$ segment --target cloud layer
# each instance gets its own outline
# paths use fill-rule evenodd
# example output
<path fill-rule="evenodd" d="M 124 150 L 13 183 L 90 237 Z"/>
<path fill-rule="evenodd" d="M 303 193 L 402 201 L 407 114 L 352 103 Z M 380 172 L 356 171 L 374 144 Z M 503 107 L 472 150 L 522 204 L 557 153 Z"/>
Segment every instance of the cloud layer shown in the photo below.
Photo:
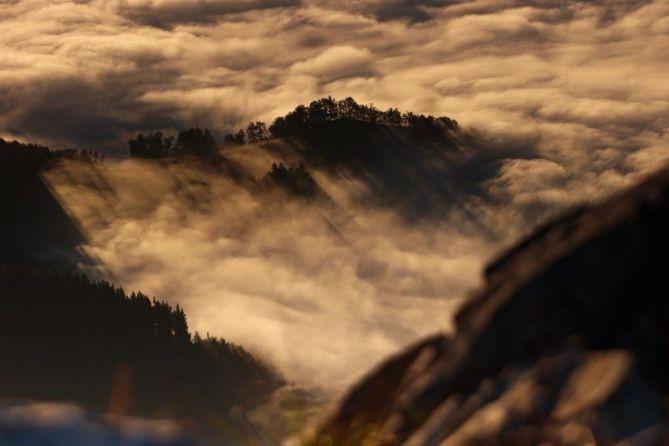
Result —
<path fill-rule="evenodd" d="M 48 173 L 48 180 L 70 213 L 79 221 L 91 244 L 85 249 L 111 273 L 111 279 L 128 287 L 179 302 L 185 307 L 192 330 L 224 337 L 269 358 L 290 380 L 331 390 L 341 389 L 379 359 L 419 337 L 451 328 L 450 315 L 461 297 L 478 278 L 481 259 L 488 255 L 491 245 L 467 220 L 455 214 L 438 224 L 427 222 L 410 226 L 392 209 L 376 207 L 358 200 L 365 186 L 352 179 L 334 177 L 312 170 L 333 201 L 317 202 L 287 197 L 279 190 L 260 195 L 221 175 L 187 164 L 165 164 L 126 160 L 97 167 L 68 162 Z M 232 155 L 250 171 L 265 155 L 241 153 Z M 260 146 L 238 151 L 262 152 Z M 101 274 L 87 265 L 88 273 Z"/>
<path fill-rule="evenodd" d="M 215 181 L 207 193 L 233 201 L 212 210 L 212 218 L 192 220 L 180 214 L 180 197 L 173 197 L 146 211 L 176 187 L 158 172 L 141 170 L 131 163 L 106 174 L 122 195 L 107 214 L 69 181 L 62 181 L 63 191 L 78 197 L 78 216 L 97 231 L 92 248 L 129 288 L 139 287 L 171 299 L 185 298 L 195 327 L 273 352 L 276 362 L 299 377 L 313 376 L 332 381 L 351 379 L 336 363 L 358 370 L 403 343 L 436 328 L 447 328 L 453 300 L 476 282 L 480 265 L 501 244 L 507 244 L 555 212 L 579 201 L 595 199 L 630 182 L 669 159 L 667 144 L 669 127 L 669 3 L 663 0 L 599 1 L 525 0 L 344 0 L 173 1 L 169 0 L 13 0 L 0 3 L 0 135 L 56 145 L 98 148 L 117 153 L 125 151 L 124 141 L 139 131 L 206 126 L 221 134 L 254 119 L 268 120 L 319 96 L 354 97 L 360 102 L 452 117 L 477 136 L 476 159 L 494 160 L 495 170 L 482 176 L 486 195 L 467 197 L 467 207 L 496 234 L 498 244 L 483 243 L 460 215 L 452 215 L 437 227 L 405 227 L 389 212 L 348 207 L 356 223 L 346 227 L 347 240 L 339 239 L 310 211 L 280 207 L 268 215 L 258 210 L 267 205 Z M 217 221 L 254 221 L 261 214 L 270 220 L 249 232 L 224 224 L 221 234 L 213 229 Z M 331 192 L 345 198 L 355 184 L 332 184 Z M 198 283 L 192 295 L 179 285 Z M 148 191 L 146 197 L 129 193 L 138 188 Z M 105 221 L 104 215 L 116 215 L 119 221 Z"/>
<path fill-rule="evenodd" d="M 352 0 L 337 2 L 326 0 L 179 1 L 165 0 L 20 0 L 0 4 L 0 47 L 5 61 L 0 69 L 0 133 L 61 145 L 95 146 L 122 151 L 126 137 L 141 130 L 202 125 L 223 132 L 254 118 L 268 119 L 321 95 L 354 96 L 360 100 L 427 113 L 448 114 L 464 123 L 486 129 L 520 131 L 548 126 L 596 138 L 595 146 L 607 145 L 603 131 L 624 143 L 643 132 L 663 132 L 666 127 L 668 6 L 663 0 L 627 1 L 474 0 L 469 2 L 429 0 Z"/>

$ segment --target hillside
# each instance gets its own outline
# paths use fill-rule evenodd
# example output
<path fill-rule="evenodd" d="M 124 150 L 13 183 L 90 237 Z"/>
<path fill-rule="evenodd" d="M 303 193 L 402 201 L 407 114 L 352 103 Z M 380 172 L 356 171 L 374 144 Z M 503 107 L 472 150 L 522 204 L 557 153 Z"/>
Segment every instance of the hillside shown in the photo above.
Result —
<path fill-rule="evenodd" d="M 360 199 L 376 205 L 397 208 L 408 218 L 413 219 L 429 216 L 442 216 L 455 201 L 456 190 L 467 185 L 456 186 L 454 167 L 463 162 L 462 145 L 457 128 L 430 127 L 426 129 L 366 122 L 344 118 L 322 122 L 285 136 L 279 140 L 294 150 L 292 156 L 304 160 L 310 169 L 322 170 L 335 177 L 349 177 L 365 183 L 367 191 Z M 271 151 L 273 146 L 271 141 L 265 144 Z"/>
<path fill-rule="evenodd" d="M 126 294 L 121 288 L 104 281 L 93 281 L 75 272 L 80 265 L 96 265 L 80 248 L 87 240 L 78 224 L 63 208 L 43 179 L 42 174 L 62 162 L 93 167 L 102 163 L 102 157 L 94 152 L 54 151 L 44 147 L 0 140 L 0 202 L 4 211 L 0 227 L 0 302 L 3 308 L 0 318 L 0 356 L 6 366 L 0 367 L 0 400 L 70 402 L 77 403 L 93 413 L 188 420 L 188 427 L 203 436 L 244 443 L 258 434 L 242 414 L 264 403 L 284 382 L 277 373 L 243 348 L 220 339 L 191 333 L 183 310 L 137 292 Z M 238 414 L 230 415 L 234 407 Z"/>
<path fill-rule="evenodd" d="M 223 423 L 230 434 L 247 435 L 249 427 L 241 420 L 231 419 L 229 413 L 234 406 L 252 408 L 264 402 L 283 382 L 277 374 L 242 348 L 220 339 L 191 336 L 184 311 L 138 293 L 126 294 L 123 290 L 105 282 L 92 282 L 82 276 L 72 276 L 38 268 L 0 266 L 0 293 L 4 310 L 0 316 L 0 355 L 5 363 L 12 366 L 0 368 L 0 398 L 57 401 L 76 401 L 94 412 L 149 417 L 189 418 L 198 429 L 215 429 L 213 423 Z"/>
<path fill-rule="evenodd" d="M 305 174 L 320 172 L 336 180 L 351 178 L 364 184 L 366 190 L 357 199 L 375 206 L 382 206 L 398 210 L 410 221 L 426 218 L 441 218 L 454 207 L 459 207 L 463 196 L 486 193 L 479 185 L 497 171 L 499 160 L 508 155 L 508 151 L 501 150 L 493 157 L 479 150 L 481 141 L 463 129 L 452 118 L 420 115 L 391 108 L 383 112 L 372 105 L 359 104 L 351 97 L 339 100 L 327 96 L 298 107 L 285 115 L 278 117 L 269 125 L 262 122 L 251 122 L 246 128 L 225 136 L 223 144 L 219 145 L 210 129 L 192 128 L 167 137 L 160 131 L 138 135 L 127 143 L 132 157 L 150 160 L 194 159 L 207 166 L 217 165 L 222 173 L 248 186 L 256 182 L 261 183 L 260 191 L 267 191 L 266 186 L 271 183 L 289 193 L 314 198 L 326 197 L 318 184 L 309 185 L 301 180 L 284 175 L 280 181 L 270 182 L 283 172 L 271 169 L 271 164 L 284 165 L 288 171 L 300 167 Z M 238 152 L 253 152 L 255 156 L 246 153 L 245 158 L 267 159 L 263 172 L 253 172 L 237 162 Z"/>
<path fill-rule="evenodd" d="M 75 248 L 85 242 L 85 236 L 56 199 L 42 179 L 41 174 L 59 160 L 66 159 L 81 162 L 98 162 L 99 156 L 91 152 L 54 151 L 42 146 L 3 141 L 0 137 L 0 203 L 3 217 L 0 221 L 0 262 L 31 264 L 35 263 L 70 270 L 86 258 Z"/>
<path fill-rule="evenodd" d="M 5 190 L 22 190 L 27 183 L 38 192 L 5 199 L 13 211 L 2 240 L 8 247 L 2 279 L 6 300 L 16 317 L 8 320 L 3 352 L 17 364 L 4 372 L 0 397 L 79 402 L 96 413 L 115 412 L 139 416 L 173 418 L 223 438 L 254 439 L 265 426 L 274 426 L 266 436 L 277 440 L 303 427 L 303 414 L 313 412 L 317 399 L 298 387 L 302 382 L 324 393 L 343 388 L 362 369 L 397 347 L 444 325 L 441 318 L 415 323 L 427 315 L 449 311 L 451 297 L 458 298 L 470 278 L 460 278 L 458 263 L 467 272 L 492 238 L 470 205 L 485 195 L 484 181 L 496 174 L 507 151 L 484 152 L 476 139 L 453 120 L 358 105 L 351 98 L 339 102 L 326 97 L 276 119 L 269 127 L 257 121 L 218 144 L 212 131 L 195 127 L 167 137 L 160 130 L 129 140 L 129 158 L 106 160 L 87 152 L 59 152 L 36 146 L 2 142 L 9 173 Z M 283 374 L 299 384 L 295 393 L 307 395 L 294 411 L 274 391 L 282 385 L 282 378 L 242 348 L 214 338 L 200 339 L 190 334 L 184 312 L 176 303 L 186 305 L 200 332 L 208 331 L 241 344 L 257 346 Z M 73 271 L 106 277 L 149 292 L 128 294 L 113 284 L 71 275 Z M 252 427 L 245 416 L 272 398 L 260 425 Z M 373 336 L 374 342 L 352 349 L 350 337 Z M 147 295 L 160 295 L 173 305 L 148 299 Z M 433 255 L 439 245 L 449 253 L 442 258 Z M 280 428 L 282 416 L 298 420 Z"/>

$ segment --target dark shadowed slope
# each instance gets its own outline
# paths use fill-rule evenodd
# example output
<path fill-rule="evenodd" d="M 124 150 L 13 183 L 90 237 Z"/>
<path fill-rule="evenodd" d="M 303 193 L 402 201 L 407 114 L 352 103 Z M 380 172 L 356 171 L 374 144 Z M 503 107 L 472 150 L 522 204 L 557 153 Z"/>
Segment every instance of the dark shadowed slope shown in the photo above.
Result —
<path fill-rule="evenodd" d="M 125 294 L 123 290 L 104 282 L 91 282 L 84 277 L 65 275 L 37 268 L 0 267 L 0 301 L 4 310 L 0 315 L 0 356 L 4 365 L 0 370 L 0 398 L 78 402 L 94 412 L 187 420 L 202 433 L 210 431 L 227 439 L 248 438 L 251 428 L 243 418 L 244 408 L 250 409 L 264 402 L 283 383 L 279 376 L 241 347 L 216 338 L 201 339 L 191 336 L 184 311 L 139 293 Z M 232 407 L 239 407 L 239 417 L 231 416 Z"/>
<path fill-rule="evenodd" d="M 319 124 L 286 138 L 286 142 L 313 168 L 322 169 L 331 174 L 351 177 L 363 182 L 368 187 L 368 194 L 360 198 L 378 205 L 399 207 L 409 219 L 432 214 L 439 214 L 455 202 L 448 178 L 449 167 L 458 159 L 459 149 L 454 137 L 446 132 L 433 134 L 425 133 L 418 129 L 397 127 L 344 119 Z"/>
<path fill-rule="evenodd" d="M 277 186 L 286 192 L 304 197 L 324 197 L 317 184 L 311 186 L 304 181 L 284 181 L 289 176 L 269 167 L 272 162 L 294 168 L 301 165 L 307 173 L 321 172 L 335 178 L 350 178 L 364 185 L 364 189 L 358 198 L 361 202 L 376 206 L 385 206 L 399 211 L 410 221 L 426 218 L 441 218 L 455 207 L 475 221 L 475 217 L 461 204 L 474 195 L 483 196 L 487 193 L 483 183 L 498 174 L 501 163 L 506 157 L 531 158 L 537 155 L 528 147 L 498 147 L 489 151 L 482 137 L 459 127 L 458 123 L 450 118 L 401 113 L 396 109 L 381 111 L 370 105 L 359 104 L 352 98 L 337 100 L 330 97 L 313 101 L 308 106 L 300 105 L 286 115 L 276 118 L 268 129 L 263 122 L 251 122 L 246 129 L 226 136 L 222 150 L 218 153 L 213 135 L 209 130 L 196 128 L 182 131 L 170 137 L 159 132 L 140 134 L 129 142 L 129 151 L 132 157 L 148 159 L 171 159 L 196 158 L 201 162 L 220 165 L 221 171 L 246 184 L 254 177 L 261 184 L 260 191 L 268 191 L 268 185 Z M 239 149 L 263 153 L 258 159 L 267 154 L 272 158 L 262 175 L 245 172 L 234 160 Z"/>
<path fill-rule="evenodd" d="M 391 360 L 357 386 L 319 431 L 317 444 L 350 445 L 535 445 L 543 442 L 562 445 L 662 445 L 667 439 L 667 397 L 669 393 L 669 290 L 666 279 L 669 244 L 669 169 L 665 169 L 640 185 L 601 204 L 573 212 L 549 224 L 506 253 L 487 269 L 487 285 L 463 306 L 456 318 L 457 331 L 452 338 L 436 337 Z"/>
<path fill-rule="evenodd" d="M 100 157 L 93 152 L 51 151 L 44 147 L 0 140 L 0 202 L 3 210 L 0 225 L 0 330 L 0 404 L 5 405 L 10 401 L 74 402 L 95 414 L 127 415 L 154 418 L 170 418 L 191 428 L 203 435 L 243 445 L 258 435 L 245 417 L 245 412 L 265 402 L 282 383 L 280 376 L 241 347 L 217 338 L 191 336 L 184 311 L 138 293 L 128 295 L 121 289 L 107 282 L 93 282 L 83 276 L 69 274 L 81 263 L 93 264 L 78 248 L 88 241 L 42 180 L 42 173 L 61 162 L 79 163 L 88 170 L 97 171 Z M 32 432 L 40 426 L 28 423 L 25 432 L 0 408 L 0 444 L 12 435 L 13 442 L 31 435 L 45 435 L 48 429 Z M 85 438 L 85 419 L 63 438 Z M 101 181 L 94 185 L 101 193 L 113 196 L 113 188 Z M 110 442 L 115 434 L 113 427 L 105 427 L 108 437 Z M 11 403 L 6 413 L 22 412 Z M 92 424 L 91 429 L 104 429 L 101 425 Z"/>
<path fill-rule="evenodd" d="M 0 212 L 2 216 L 0 220 L 0 262 L 15 263 L 37 263 L 67 270 L 72 270 L 76 264 L 86 260 L 85 256 L 76 248 L 86 242 L 85 237 L 74 222 L 61 206 L 41 178 L 41 173 L 52 164 L 63 158 L 76 159 L 81 162 L 95 162 L 96 156 L 89 157 L 82 152 L 54 152 L 45 147 L 9 142 L 0 139 Z"/>
<path fill-rule="evenodd" d="M 277 155 L 304 161 L 309 169 L 322 170 L 336 176 L 350 177 L 365 184 L 367 191 L 360 199 L 374 205 L 393 206 L 411 220 L 431 216 L 440 217 L 453 206 L 458 206 L 462 194 L 482 193 L 477 184 L 483 177 L 475 177 L 487 169 L 491 173 L 496 170 L 494 165 L 479 164 L 477 173 L 466 166 L 471 156 L 467 154 L 472 143 L 470 135 L 460 129 L 457 122 L 447 117 L 438 117 L 401 113 L 396 108 L 382 112 L 371 105 L 361 105 L 351 98 L 337 101 L 330 97 L 314 101 L 308 106 L 301 105 L 285 116 L 277 118 L 269 128 L 272 135 L 287 144 L 292 150 L 286 150 L 284 145 L 271 140 L 263 144 L 266 148 L 275 150 Z M 457 173 L 467 171 L 463 176 Z"/>

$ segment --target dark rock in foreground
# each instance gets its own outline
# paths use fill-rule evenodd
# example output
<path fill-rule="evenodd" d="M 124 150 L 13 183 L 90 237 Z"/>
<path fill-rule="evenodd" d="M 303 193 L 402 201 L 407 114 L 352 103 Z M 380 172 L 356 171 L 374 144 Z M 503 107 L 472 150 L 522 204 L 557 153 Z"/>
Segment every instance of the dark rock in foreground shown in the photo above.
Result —
<path fill-rule="evenodd" d="M 202 446 L 202 443 L 191 438 L 180 431 L 176 424 L 169 421 L 162 421 L 127 418 L 105 418 L 93 416 L 77 406 L 70 404 L 38 403 L 0 403 L 0 446 L 71 446 L 84 445 L 107 446 Z"/>
<path fill-rule="evenodd" d="M 321 428 L 314 442 L 319 445 L 552 445 L 667 445 L 669 368 L 669 169 L 665 169 L 641 184 L 598 205 L 576 210 L 550 223 L 508 251 L 486 269 L 486 285 L 456 314 L 456 330 L 452 338 L 434 337 L 388 361 L 354 389 Z"/>

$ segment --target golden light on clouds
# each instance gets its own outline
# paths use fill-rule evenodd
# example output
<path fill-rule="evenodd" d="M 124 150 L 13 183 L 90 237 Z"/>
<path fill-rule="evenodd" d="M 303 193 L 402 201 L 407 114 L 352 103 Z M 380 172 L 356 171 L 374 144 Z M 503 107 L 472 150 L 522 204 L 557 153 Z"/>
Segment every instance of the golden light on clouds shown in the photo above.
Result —
<path fill-rule="evenodd" d="M 487 234 L 456 210 L 437 223 L 407 225 L 390 209 L 369 209 L 351 198 L 363 187 L 353 177 L 334 180 L 316 169 L 314 175 L 348 217 L 343 235 L 334 233 L 318 211 L 302 203 L 269 204 L 223 178 L 209 178 L 202 188 L 192 182 L 199 172 L 116 159 L 98 174 L 115 190 L 114 200 L 101 200 L 88 172 L 68 172 L 69 165 L 49 176 L 64 203 L 89 233 L 90 249 L 123 284 L 183 303 L 194 327 L 258 349 L 290 375 L 338 387 L 399 346 L 437 329 L 448 329 L 451 308 L 477 280 L 481 264 L 499 248 L 554 213 L 578 201 L 596 199 L 667 161 L 669 122 L 669 2 L 664 0 L 596 1 L 526 0 L 386 0 L 256 0 L 252 1 L 94 0 L 12 0 L 0 4 L 0 136 L 64 147 L 90 147 L 117 154 L 126 153 L 125 141 L 139 132 L 162 130 L 169 133 L 196 125 L 213 129 L 218 137 L 253 120 L 268 120 L 321 96 L 350 97 L 376 106 L 453 117 L 480 142 L 461 181 L 483 160 L 496 169 L 481 176 L 484 192 L 462 196 L 463 207 L 489 229 Z M 251 169 L 266 170 L 274 155 L 260 149 L 250 155 L 247 148 L 228 155 Z M 212 203 L 206 215 L 185 213 L 184 183 L 195 198 Z"/>

